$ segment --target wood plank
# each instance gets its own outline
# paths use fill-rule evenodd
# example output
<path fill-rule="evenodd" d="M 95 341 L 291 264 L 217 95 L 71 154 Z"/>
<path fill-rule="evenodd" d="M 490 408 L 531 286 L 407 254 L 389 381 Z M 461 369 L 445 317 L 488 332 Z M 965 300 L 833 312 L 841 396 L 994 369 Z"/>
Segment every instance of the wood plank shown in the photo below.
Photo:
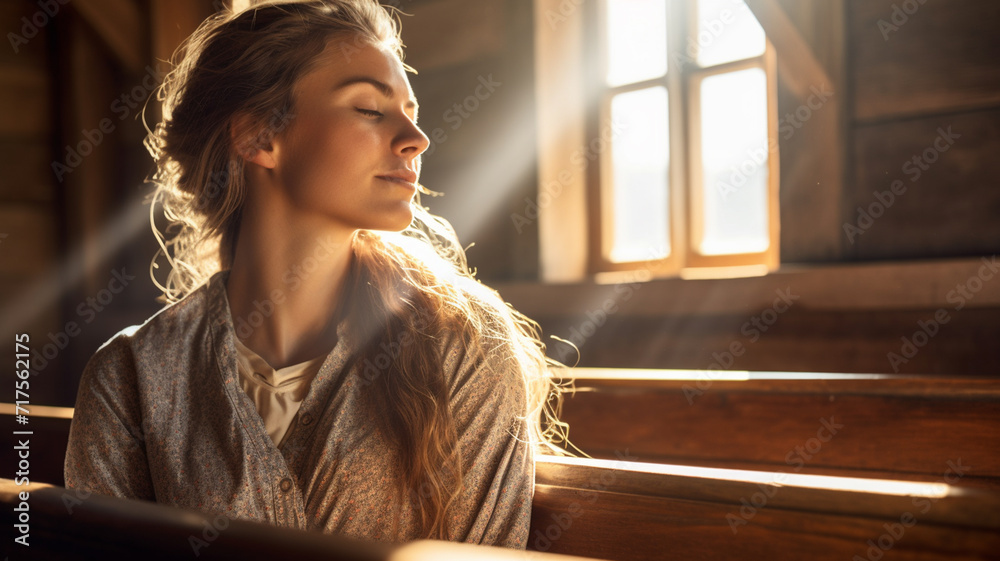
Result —
<path fill-rule="evenodd" d="M 5 65 L 11 64 L 38 67 L 44 66 L 46 62 L 46 48 L 48 24 L 52 21 L 39 7 L 37 3 L 29 0 L 16 0 L 0 2 L 0 29 L 4 30 L 5 46 L 0 49 L 0 65 Z M 39 28 L 31 19 L 36 19 L 44 25 Z M 35 14 L 42 11 L 42 15 Z"/>
<path fill-rule="evenodd" d="M 856 128 L 854 134 L 855 181 L 845 192 L 845 220 L 855 226 L 865 226 L 846 247 L 848 253 L 860 259 L 898 259 L 955 257 L 964 255 L 995 254 L 1000 244 L 1000 191 L 995 187 L 1000 171 L 1000 109 L 993 109 L 917 119 Z M 892 205 L 887 206 L 875 198 L 876 190 Z M 861 217 L 860 207 L 874 217 L 869 221 Z M 890 190 L 895 184 L 903 194 L 893 194 Z"/>
<path fill-rule="evenodd" d="M 45 443 L 38 446 L 32 446 L 30 453 L 30 477 L 31 481 L 62 486 L 64 482 L 63 466 L 67 449 L 70 426 L 70 419 L 60 418 L 47 415 L 44 407 L 36 405 L 29 406 L 31 438 L 33 443 Z M 4 461 L 11 466 L 16 466 L 18 460 L 15 449 L 19 435 L 15 435 L 9 432 L 0 436 L 0 441 L 3 445 L 0 455 L 0 461 Z M 0 419 L 11 427 L 18 426 L 15 421 L 13 408 L 11 403 L 8 410 L 0 411 Z M 39 376 L 30 378 L 32 388 L 48 385 L 53 377 L 46 378 Z M 32 402 L 42 398 L 42 394 L 32 391 Z"/>
<path fill-rule="evenodd" d="M 1000 56 L 1000 42 L 996 41 L 996 22 L 1000 20 L 1000 4 L 992 0 L 951 0 L 947 2 L 921 2 L 913 14 L 907 14 L 898 0 L 851 0 L 849 4 L 849 33 L 852 56 L 855 119 L 871 121 L 908 116 L 1000 105 L 1000 67 L 995 63 Z"/>
<path fill-rule="evenodd" d="M 7 234 L 0 242 L 0 276 L 29 276 L 43 274 L 55 259 L 57 250 L 56 231 L 56 217 L 53 211 L 45 205 L 21 204 L 6 204 L 0 207 L 0 233 Z"/>
<path fill-rule="evenodd" d="M 788 84 L 800 99 L 804 100 L 809 96 L 811 87 L 823 87 L 832 88 L 835 84 L 830 73 L 818 60 L 812 48 L 786 13 L 782 5 L 776 0 L 746 0 L 747 5 L 753 13 L 778 53 L 778 63 L 783 69 Z"/>
<path fill-rule="evenodd" d="M 608 493 L 741 505 L 740 499 L 761 491 L 763 486 L 768 488 L 767 507 L 772 508 L 869 518 L 890 518 L 912 506 L 914 499 L 929 499 L 935 506 L 922 516 L 923 522 L 983 529 L 1000 529 L 1000 494 L 990 490 L 961 486 L 962 475 L 946 465 L 934 476 L 922 482 L 861 479 L 831 476 L 722 469 L 632 461 L 631 453 L 620 455 L 616 461 L 559 457 L 541 455 L 536 458 L 536 485 L 583 489 Z"/>
<path fill-rule="evenodd" d="M 950 288 L 975 276 L 984 264 L 980 257 L 874 263 L 820 265 L 786 265 L 766 276 L 729 279 L 659 279 L 648 281 L 633 273 L 606 284 L 590 282 L 555 284 L 520 282 L 498 282 L 492 284 L 513 306 L 531 317 L 583 316 L 588 310 L 600 309 L 605 301 L 611 300 L 618 306 L 614 317 L 661 317 L 688 314 L 754 314 L 773 305 L 777 290 L 789 288 L 801 298 L 795 302 L 795 309 L 870 311 L 928 309 L 953 306 L 947 299 Z M 1000 283 L 986 283 L 974 299 L 968 299 L 967 307 L 1000 307 Z M 888 183 L 882 182 L 878 187 L 887 188 Z M 877 223 L 870 232 L 882 226 Z"/>
<path fill-rule="evenodd" d="M 844 241 L 842 200 L 847 166 L 847 154 L 845 117 L 849 94 L 842 76 L 836 81 L 838 85 L 825 91 L 817 89 L 822 95 L 809 94 L 805 100 L 792 92 L 788 84 L 789 76 L 778 68 L 778 104 L 780 168 L 780 198 L 779 205 L 780 235 L 780 259 L 782 263 L 818 263 L 842 261 Z"/>
<path fill-rule="evenodd" d="M 791 379 L 792 374 L 776 379 L 759 378 L 750 380 L 712 379 L 711 372 L 656 376 L 652 370 L 642 378 L 629 378 L 629 370 L 618 370 L 619 380 L 609 371 L 597 371 L 602 377 L 589 377 L 589 369 L 580 369 L 573 377 L 578 392 L 564 401 L 561 419 L 571 425 L 570 439 L 586 453 L 613 458 L 616 450 L 626 450 L 645 461 L 695 465 L 758 464 L 785 471 L 814 473 L 818 470 L 852 469 L 930 475 L 942 472 L 952 460 L 969 466 L 968 477 L 1000 480 L 1000 389 L 994 380 L 977 379 L 948 380 L 895 376 L 838 379 L 830 378 Z"/>
<path fill-rule="evenodd" d="M 1000 545 L 1000 537 L 995 528 L 950 525 L 926 518 L 940 513 L 952 498 L 937 499 L 925 514 L 909 498 L 900 497 L 882 504 L 883 497 L 855 496 L 859 510 L 881 504 L 882 514 L 832 514 L 815 505 L 802 504 L 803 509 L 777 504 L 781 500 L 792 502 L 804 498 L 798 489 L 783 487 L 767 500 L 766 507 L 746 511 L 748 518 L 741 517 L 742 501 L 749 501 L 762 490 L 754 484 L 730 484 L 718 489 L 694 476 L 676 481 L 677 494 L 693 498 L 648 496 L 646 480 L 637 486 L 643 493 L 634 495 L 622 482 L 628 479 L 623 468 L 579 469 L 569 476 L 558 479 L 567 486 L 546 484 L 550 469 L 541 462 L 533 506 L 532 530 L 529 547 L 550 552 L 600 556 L 624 561 L 649 560 L 669 558 L 726 560 L 775 559 L 841 560 L 868 556 L 869 541 L 883 540 L 890 550 L 884 559 L 921 561 L 990 558 Z M 907 512 L 917 524 L 903 530 L 898 539 L 882 538 L 890 525 L 898 525 Z M 997 504 L 995 494 L 977 505 L 981 513 Z M 872 559 L 878 559 L 887 552 L 875 547 Z M 747 524 L 730 524 L 729 515 Z"/>
<path fill-rule="evenodd" d="M 578 304 L 571 312 L 559 317 L 540 316 L 521 306 L 517 307 L 541 324 L 550 356 L 568 365 L 576 364 L 577 354 L 570 346 L 549 337 L 560 337 L 576 344 L 580 350 L 580 366 L 628 368 L 720 369 L 742 371 L 779 371 L 853 373 L 902 373 L 950 377 L 963 376 L 995 377 L 1000 368 L 1000 349 L 993 344 L 1000 336 L 1000 308 L 947 308 L 895 311 L 821 312 L 793 309 L 775 318 L 751 307 L 740 315 L 663 314 L 659 317 L 609 315 L 602 320 L 596 304 Z M 945 324 L 938 323 L 934 337 L 925 343 L 918 334 L 922 346 L 902 362 L 888 354 L 902 352 L 902 337 L 912 339 L 922 323 L 934 332 L 935 315 L 943 309 Z M 771 321 L 765 332 L 753 326 L 754 321 Z M 943 286 L 953 291 L 955 284 Z M 734 351 L 743 354 L 726 356 Z"/>
<path fill-rule="evenodd" d="M 846 0 L 831 0 L 803 2 L 799 0 L 777 0 L 777 2 L 811 48 L 815 56 L 830 77 L 838 84 L 842 83 L 845 63 L 846 21 L 847 13 Z"/>
<path fill-rule="evenodd" d="M 0 201 L 6 202 L 53 203 L 55 198 L 53 175 L 51 164 L 52 156 L 49 142 L 45 139 L 17 138 L 0 138 L 0 169 L 4 170 L 4 178 L 0 185 Z"/>
<path fill-rule="evenodd" d="M 0 105 L 3 109 L 0 113 L 0 135 L 28 139 L 45 139 L 50 135 L 52 126 L 51 111 L 50 79 L 44 67 L 17 65 L 2 65 L 0 69 Z"/>
<path fill-rule="evenodd" d="M 542 196 L 549 202 L 535 210 L 525 201 L 523 208 L 511 215 L 511 221 L 517 220 L 516 230 L 519 234 L 538 223 L 540 279 L 545 282 L 563 282 L 585 279 L 587 270 L 587 193 L 585 168 L 573 161 L 573 153 L 584 149 L 587 141 L 585 134 L 586 106 L 585 96 L 576 95 L 585 90 L 584 15 L 588 10 L 575 10 L 565 15 L 565 21 L 554 27 L 549 21 L 553 14 L 559 14 L 560 0 L 541 0 L 534 2 L 535 79 L 536 110 L 538 127 L 538 188 L 534 198 L 535 205 Z"/>

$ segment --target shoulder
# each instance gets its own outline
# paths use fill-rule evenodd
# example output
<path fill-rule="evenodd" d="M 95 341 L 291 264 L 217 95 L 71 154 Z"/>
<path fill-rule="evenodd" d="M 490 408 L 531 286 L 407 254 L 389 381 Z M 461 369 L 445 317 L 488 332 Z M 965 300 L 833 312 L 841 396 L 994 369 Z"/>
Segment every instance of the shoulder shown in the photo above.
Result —
<path fill-rule="evenodd" d="M 211 297 L 213 281 L 218 280 L 218 274 L 204 284 L 176 303 L 165 306 L 141 324 L 134 325 L 124 328 L 100 346 L 88 363 L 88 367 L 122 367 L 124 362 L 131 361 L 133 366 L 140 361 L 152 359 L 161 360 L 165 357 L 177 353 L 179 349 L 190 343 L 192 339 L 207 336 L 207 328 L 212 318 L 216 315 L 213 310 L 216 306 Z"/>
<path fill-rule="evenodd" d="M 523 406 L 526 389 L 526 377 L 523 366 L 514 350 L 515 341 L 497 335 L 478 331 L 470 338 L 458 332 L 448 332 L 442 337 L 443 369 L 452 399 L 456 405 L 475 404 L 471 409 L 480 411 L 484 408 L 503 409 L 513 412 Z"/>

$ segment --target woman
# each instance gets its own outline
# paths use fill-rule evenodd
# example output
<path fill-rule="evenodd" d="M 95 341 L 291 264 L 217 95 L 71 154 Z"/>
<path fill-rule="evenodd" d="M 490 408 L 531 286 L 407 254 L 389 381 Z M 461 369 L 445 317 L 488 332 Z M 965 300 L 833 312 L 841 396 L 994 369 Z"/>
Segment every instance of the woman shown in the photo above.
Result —
<path fill-rule="evenodd" d="M 158 166 L 153 204 L 160 203 L 170 223 L 168 241 L 152 226 L 172 268 L 163 289 L 167 306 L 141 326 L 126 328 L 98 350 L 83 372 L 65 465 L 66 486 L 116 496 L 151 500 L 217 514 L 392 542 L 429 537 L 525 548 L 533 489 L 535 447 L 552 445 L 558 429 L 545 400 L 554 390 L 536 327 L 468 273 L 463 252 L 448 224 L 420 207 L 417 197 L 420 157 L 429 141 L 417 126 L 417 106 L 405 73 L 397 23 L 375 0 L 316 0 L 263 6 L 206 20 L 178 52 L 179 62 L 162 87 L 163 119 L 146 141 Z"/>

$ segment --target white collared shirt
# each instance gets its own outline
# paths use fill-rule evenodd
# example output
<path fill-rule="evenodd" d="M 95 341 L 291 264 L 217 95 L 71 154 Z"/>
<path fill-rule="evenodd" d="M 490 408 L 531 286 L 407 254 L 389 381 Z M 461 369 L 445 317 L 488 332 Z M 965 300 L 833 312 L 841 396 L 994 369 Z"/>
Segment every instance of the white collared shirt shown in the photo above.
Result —
<path fill-rule="evenodd" d="M 311 360 L 275 370 L 261 357 L 236 337 L 235 342 L 238 355 L 237 363 L 242 387 L 254 403 L 258 412 L 263 420 L 268 434 L 274 443 L 279 447 L 314 379 L 327 355 L 322 355 Z"/>

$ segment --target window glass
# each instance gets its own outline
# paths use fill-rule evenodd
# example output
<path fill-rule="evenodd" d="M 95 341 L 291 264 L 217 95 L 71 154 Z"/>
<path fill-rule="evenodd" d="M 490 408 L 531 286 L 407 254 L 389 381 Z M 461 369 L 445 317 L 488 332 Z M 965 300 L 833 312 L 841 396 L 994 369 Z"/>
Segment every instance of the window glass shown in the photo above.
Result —
<path fill-rule="evenodd" d="M 765 34 L 754 15 L 743 0 L 697 0 L 697 36 L 691 39 L 696 42 L 697 62 L 702 66 L 709 66 L 761 55 L 765 49 Z"/>
<path fill-rule="evenodd" d="M 666 2 L 662 0 L 606 0 L 608 51 L 608 68 L 606 77 L 608 85 L 615 86 L 656 78 L 664 75 L 667 70 Z"/>
<path fill-rule="evenodd" d="M 669 204 L 668 173 L 669 161 L 667 91 L 664 87 L 658 86 L 615 95 L 611 101 L 612 137 L 611 163 L 613 172 L 613 243 L 609 258 L 616 262 L 638 261 L 665 257 L 669 252 Z"/>
<path fill-rule="evenodd" d="M 699 251 L 706 255 L 717 255 L 765 251 L 768 246 L 768 172 L 767 88 L 765 72 L 757 68 L 706 77 L 701 83 L 701 138 L 703 222 L 704 229 Z"/>

